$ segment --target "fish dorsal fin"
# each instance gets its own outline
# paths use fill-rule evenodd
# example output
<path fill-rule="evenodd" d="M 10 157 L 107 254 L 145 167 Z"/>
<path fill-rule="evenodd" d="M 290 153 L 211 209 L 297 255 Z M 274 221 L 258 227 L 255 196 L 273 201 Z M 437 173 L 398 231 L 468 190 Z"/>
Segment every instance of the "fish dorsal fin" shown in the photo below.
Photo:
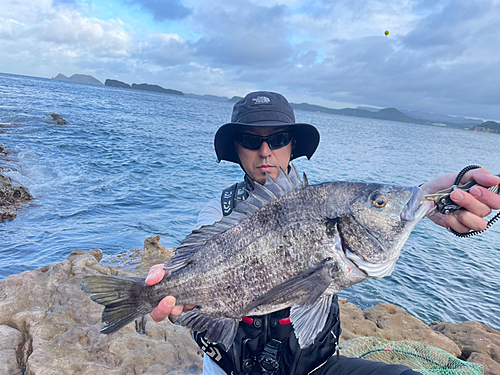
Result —
<path fill-rule="evenodd" d="M 237 200 L 236 207 L 230 215 L 225 216 L 219 221 L 212 225 L 204 226 L 194 231 L 184 239 L 176 249 L 175 255 L 164 265 L 164 270 L 169 274 L 179 270 L 192 263 L 193 256 L 207 241 L 233 227 L 271 202 L 288 193 L 302 188 L 304 185 L 299 176 L 299 175 L 292 163 L 290 177 L 281 169 L 280 174 L 277 179 L 272 178 L 269 174 L 266 173 L 266 182 L 264 185 L 254 182 L 254 190 L 248 191 L 249 195 L 246 201 Z"/>
<path fill-rule="evenodd" d="M 281 167 L 279 176 L 275 179 L 266 172 L 266 181 L 264 185 L 254 182 L 254 191 L 249 192 L 251 197 L 246 200 L 253 205 L 255 201 L 259 206 L 273 201 L 293 191 L 303 188 L 304 186 L 294 165 L 292 163 L 290 174 L 287 174 Z"/>

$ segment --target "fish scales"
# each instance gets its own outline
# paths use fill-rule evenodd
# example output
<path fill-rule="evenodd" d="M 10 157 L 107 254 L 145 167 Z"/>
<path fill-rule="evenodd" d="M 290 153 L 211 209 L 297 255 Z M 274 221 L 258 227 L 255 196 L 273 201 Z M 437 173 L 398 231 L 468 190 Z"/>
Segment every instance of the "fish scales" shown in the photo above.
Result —
<path fill-rule="evenodd" d="M 244 308 L 248 303 L 277 285 L 299 274 L 329 256 L 327 251 L 333 243 L 331 236 L 327 234 L 324 202 L 327 198 L 327 189 L 323 186 L 311 186 L 288 194 L 278 201 L 267 205 L 253 215 L 251 220 L 247 220 L 209 241 L 196 255 L 193 260 L 194 265 L 180 271 L 168 280 L 170 293 L 175 296 L 180 304 L 204 305 L 203 312 L 215 316 L 242 317 L 245 313 Z M 278 307 L 270 307 L 268 313 Z M 213 291 L 207 296 L 207 290 Z"/>
<path fill-rule="evenodd" d="M 247 200 L 238 202 L 234 211 L 219 222 L 194 231 L 181 242 L 174 257 L 164 265 L 167 274 L 159 284 L 147 287 L 142 279 L 101 276 L 86 276 L 82 282 L 82 288 L 94 301 L 105 305 L 102 318 L 105 325 L 101 332 L 112 333 L 137 318 L 150 312 L 166 294 L 175 296 L 178 303 L 199 306 L 179 317 L 180 324 L 205 334 L 206 340 L 222 343 L 227 349 L 232 344 L 240 319 L 246 315 L 262 315 L 291 306 L 290 317 L 301 348 L 310 345 L 321 330 L 326 320 L 332 295 L 350 286 L 373 277 L 380 278 L 391 274 L 402 247 L 415 225 L 429 209 L 429 202 L 420 203 L 423 193 L 419 188 L 349 182 L 330 182 L 308 186 L 298 178 L 298 174 L 293 165 L 289 177 L 282 171 L 277 181 L 268 176 L 265 186 L 257 184 Z"/>

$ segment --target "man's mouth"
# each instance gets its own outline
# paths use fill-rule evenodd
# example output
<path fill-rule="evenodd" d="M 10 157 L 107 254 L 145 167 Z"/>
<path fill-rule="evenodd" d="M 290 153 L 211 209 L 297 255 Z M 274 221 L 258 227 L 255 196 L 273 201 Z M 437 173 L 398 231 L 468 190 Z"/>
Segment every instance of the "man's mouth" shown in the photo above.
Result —
<path fill-rule="evenodd" d="M 263 172 L 270 172 L 273 168 L 274 170 L 274 166 L 266 164 L 267 165 L 262 165 L 258 167 L 257 168 Z"/>

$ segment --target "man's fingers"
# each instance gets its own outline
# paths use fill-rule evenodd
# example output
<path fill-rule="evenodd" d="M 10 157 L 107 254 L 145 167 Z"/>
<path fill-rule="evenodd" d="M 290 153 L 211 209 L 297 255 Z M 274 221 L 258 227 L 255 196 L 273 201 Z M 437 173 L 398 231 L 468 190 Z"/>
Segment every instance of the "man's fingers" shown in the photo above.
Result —
<path fill-rule="evenodd" d="M 475 198 L 486 205 L 491 209 L 495 209 L 496 210 L 500 209 L 500 195 L 493 192 L 483 187 L 475 186 L 470 190 L 470 194 Z"/>
<path fill-rule="evenodd" d="M 487 226 L 486 221 L 482 218 L 467 211 L 461 210 L 455 212 L 451 217 L 456 219 L 457 223 L 453 222 L 451 226 L 454 229 L 458 232 L 463 233 L 470 231 L 468 230 L 480 231 L 485 230 Z"/>
<path fill-rule="evenodd" d="M 465 225 L 458 219 L 457 214 L 457 213 L 455 213 L 451 215 L 443 215 L 443 223 L 445 227 L 449 230 L 452 229 L 460 233 L 466 233 L 470 231 L 471 229 L 476 230 L 480 230 L 484 229 L 482 227 L 478 227 L 472 228 L 467 225 Z M 483 223 L 485 221 L 481 219 L 480 219 Z"/>
<path fill-rule="evenodd" d="M 465 183 L 472 180 L 476 181 L 479 184 L 487 187 L 496 185 L 500 184 L 500 177 L 496 176 L 492 174 L 487 170 L 483 168 L 475 169 L 470 171 L 465 174 L 460 183 Z"/>
<path fill-rule="evenodd" d="M 184 308 L 184 305 L 175 305 L 173 309 L 172 310 L 170 315 L 174 316 L 178 316 L 179 315 L 183 312 Z"/>
<path fill-rule="evenodd" d="M 195 305 L 184 305 L 184 310 L 183 310 L 184 312 L 192 310 L 197 306 Z"/>
<path fill-rule="evenodd" d="M 453 201 L 473 214 L 478 216 L 482 218 L 490 214 L 492 209 L 486 204 L 475 198 L 473 195 L 463 191 L 457 190 L 452 192 L 450 196 Z M 485 195 L 484 191 L 481 190 L 481 194 Z M 477 189 L 473 189 L 476 191 L 482 188 Z"/>
<path fill-rule="evenodd" d="M 174 309 L 176 300 L 173 296 L 168 296 L 164 298 L 163 298 L 155 309 L 150 314 L 153 320 L 157 322 L 164 320 L 167 316 L 171 314 L 173 309 Z M 182 309 L 181 307 L 181 311 L 182 313 Z M 177 314 L 178 315 L 181 313 Z"/>
<path fill-rule="evenodd" d="M 163 278 L 165 274 L 165 272 L 163 269 L 163 264 L 159 264 L 152 266 L 145 281 L 145 284 L 149 286 L 154 285 L 160 282 Z"/>

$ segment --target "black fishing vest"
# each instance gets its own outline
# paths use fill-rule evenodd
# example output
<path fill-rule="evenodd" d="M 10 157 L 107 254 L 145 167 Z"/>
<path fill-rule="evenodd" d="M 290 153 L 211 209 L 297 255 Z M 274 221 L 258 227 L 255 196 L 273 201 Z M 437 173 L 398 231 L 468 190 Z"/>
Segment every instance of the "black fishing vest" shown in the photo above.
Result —
<path fill-rule="evenodd" d="M 207 342 L 204 338 L 204 332 L 194 332 L 193 337 L 204 352 L 208 356 L 229 375 L 306 375 L 322 365 L 336 352 L 341 331 L 338 298 L 334 296 L 328 318 L 323 329 L 309 347 L 301 349 L 296 338 L 289 316 L 290 310 L 289 308 L 266 315 L 258 316 L 243 317 L 240 323 L 233 343 L 227 351 L 219 344 Z M 221 199 L 222 212 L 224 216 L 229 215 L 235 207 L 237 200 L 244 200 L 249 196 L 245 189 L 248 183 L 243 181 L 229 187 L 222 192 Z"/>

